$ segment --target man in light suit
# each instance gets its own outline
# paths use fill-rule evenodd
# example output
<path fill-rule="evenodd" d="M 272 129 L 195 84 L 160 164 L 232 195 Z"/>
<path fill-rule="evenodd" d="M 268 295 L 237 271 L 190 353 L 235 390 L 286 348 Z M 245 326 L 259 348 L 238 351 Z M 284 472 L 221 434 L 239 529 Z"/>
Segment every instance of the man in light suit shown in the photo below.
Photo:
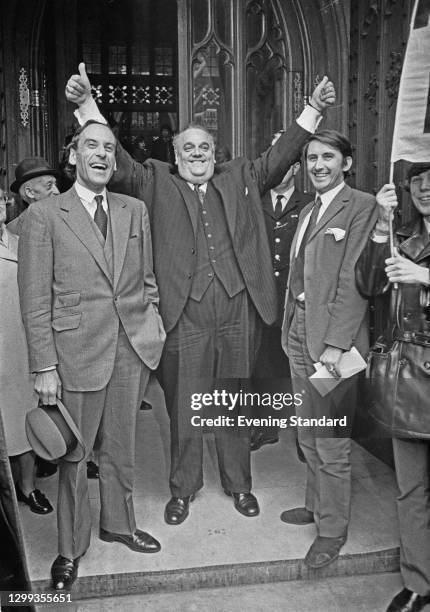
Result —
<path fill-rule="evenodd" d="M 366 315 L 368 302 L 358 293 L 355 282 L 355 264 L 375 222 L 375 198 L 371 195 L 352 189 L 344 183 L 344 175 L 352 166 L 352 150 L 349 141 L 341 134 L 333 130 L 324 130 L 312 136 L 304 151 L 308 175 L 316 191 L 316 198 L 302 210 L 291 250 L 291 267 L 284 318 L 282 342 L 290 361 L 294 393 L 301 394 L 301 401 L 296 404 L 297 416 L 305 418 L 336 418 L 348 414 L 354 399 L 354 381 L 342 380 L 336 389 L 324 397 L 320 396 L 307 378 L 315 372 L 314 363 L 321 361 L 335 377 L 340 377 L 339 363 L 343 353 L 355 346 L 364 355 L 368 347 L 368 339 Z M 317 536 L 304 560 L 310 568 L 320 568 L 334 561 L 346 540 L 350 508 L 351 474 L 349 433 L 352 425 L 349 421 L 346 428 L 298 427 L 299 442 L 307 462 L 307 477 L 305 507 L 288 510 L 282 513 L 281 518 L 284 522 L 301 525 L 316 522 Z"/>
<path fill-rule="evenodd" d="M 323 111 L 335 101 L 334 87 L 325 77 L 310 98 L 314 108 L 307 106 L 301 116 L 274 145 L 253 162 L 243 157 L 214 167 L 215 146 L 212 135 L 202 126 L 190 126 L 177 135 L 174 142 L 177 168 L 156 160 L 146 160 L 144 164 L 136 163 L 121 147 L 117 153 L 118 172 L 114 178 L 116 189 L 143 198 L 149 203 L 154 247 L 154 264 L 160 290 L 160 310 L 168 336 L 161 362 L 161 381 L 171 422 L 171 457 L 170 486 L 172 496 L 164 509 L 167 524 L 178 525 L 188 517 L 190 503 L 203 484 L 203 454 L 202 429 L 191 425 L 191 396 L 206 393 L 226 384 L 215 381 L 229 378 L 229 385 L 239 391 L 240 379 L 250 377 L 259 343 L 261 322 L 272 323 L 276 316 L 276 296 L 260 195 L 279 183 L 314 129 Z M 214 428 L 222 487 L 227 495 L 232 496 L 236 510 L 247 518 L 259 514 L 258 501 L 251 492 L 250 448 L 248 435 L 237 428 Z M 80 73 L 69 78 L 66 90 L 67 98 L 79 105 L 78 118 L 102 118 L 91 95 L 91 87 L 83 65 L 79 64 Z M 226 416 L 227 406 L 219 411 Z"/>
<path fill-rule="evenodd" d="M 58 517 L 59 554 L 51 569 L 54 589 L 69 588 L 77 576 L 79 560 L 90 544 L 91 521 L 86 472 L 86 460 L 96 440 L 99 451 L 101 512 L 100 517 L 100 538 L 108 542 L 121 542 L 136 552 L 157 552 L 161 546 L 152 536 L 136 528 L 132 498 L 136 419 L 141 388 L 145 387 L 150 370 L 158 365 L 165 335 L 157 308 L 158 292 L 152 268 L 151 241 L 147 211 L 143 202 L 125 196 L 107 192 L 106 186 L 115 168 L 116 140 L 110 128 L 103 124 L 89 122 L 75 134 L 70 146 L 70 163 L 76 165 L 77 178 L 73 187 L 66 193 L 32 204 L 25 216 L 19 246 L 19 283 L 22 311 L 29 349 L 31 371 L 36 373 L 35 387 L 43 404 L 54 405 L 60 396 L 80 430 L 86 447 L 85 457 L 78 462 L 61 461 L 59 475 Z"/>

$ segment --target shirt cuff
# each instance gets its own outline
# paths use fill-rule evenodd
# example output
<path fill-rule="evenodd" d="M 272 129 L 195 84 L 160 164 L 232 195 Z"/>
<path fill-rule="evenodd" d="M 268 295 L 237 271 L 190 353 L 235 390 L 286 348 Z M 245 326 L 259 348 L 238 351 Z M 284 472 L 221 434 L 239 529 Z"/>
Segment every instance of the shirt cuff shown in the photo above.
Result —
<path fill-rule="evenodd" d="M 85 124 L 89 120 L 97 121 L 104 124 L 107 124 L 107 122 L 103 115 L 101 114 L 95 101 L 92 96 L 81 105 L 74 111 L 74 115 L 78 121 L 81 126 Z"/>
<path fill-rule="evenodd" d="M 306 105 L 299 117 L 296 120 L 299 125 L 308 132 L 315 133 L 322 119 L 322 114 L 310 105 Z"/>
<path fill-rule="evenodd" d="M 35 372 L 36 374 L 46 372 L 52 371 L 56 370 L 56 366 L 54 364 L 53 366 L 49 366 L 45 368 L 39 370 Z"/>
<path fill-rule="evenodd" d="M 373 232 L 371 236 L 371 240 L 376 243 L 384 244 L 388 242 L 389 235 L 378 235 Z"/>

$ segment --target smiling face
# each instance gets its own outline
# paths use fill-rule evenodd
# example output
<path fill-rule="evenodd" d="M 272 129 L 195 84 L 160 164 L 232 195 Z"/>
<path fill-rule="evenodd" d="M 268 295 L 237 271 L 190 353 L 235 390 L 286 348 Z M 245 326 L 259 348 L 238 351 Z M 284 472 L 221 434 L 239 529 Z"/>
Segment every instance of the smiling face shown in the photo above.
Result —
<path fill-rule="evenodd" d="M 201 184 L 207 182 L 213 176 L 214 170 L 214 153 L 215 149 L 212 137 L 203 130 L 196 128 L 188 128 L 178 136 L 175 142 L 175 152 L 179 175 L 187 181 L 196 184 Z"/>
<path fill-rule="evenodd" d="M 410 192 L 412 200 L 418 212 L 429 220 L 430 220 L 430 169 L 410 178 Z"/>
<path fill-rule="evenodd" d="M 109 181 L 116 168 L 115 156 L 116 148 L 116 139 L 109 127 L 101 124 L 89 124 L 82 132 L 79 136 L 76 149 L 70 148 L 69 164 L 76 165 L 76 176 L 78 183 L 95 193 L 101 193 Z"/>
<path fill-rule="evenodd" d="M 344 172 L 350 169 L 352 162 L 352 158 L 348 156 L 344 158 L 341 152 L 337 149 L 327 144 L 312 139 L 308 147 L 306 157 L 306 163 L 308 175 L 317 193 L 321 194 L 329 191 L 343 182 L 344 178 Z"/>
<path fill-rule="evenodd" d="M 30 203 L 34 201 L 38 201 L 46 198 L 52 195 L 59 195 L 59 190 L 57 186 L 57 182 L 55 177 L 51 175 L 45 175 L 31 179 L 23 184 L 24 192 L 23 196 L 25 200 Z"/>

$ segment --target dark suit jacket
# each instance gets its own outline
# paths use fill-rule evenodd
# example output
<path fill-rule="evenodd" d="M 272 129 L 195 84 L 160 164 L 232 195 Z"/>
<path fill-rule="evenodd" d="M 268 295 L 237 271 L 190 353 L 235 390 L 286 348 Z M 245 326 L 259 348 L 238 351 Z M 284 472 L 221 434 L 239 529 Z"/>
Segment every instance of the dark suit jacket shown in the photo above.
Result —
<path fill-rule="evenodd" d="M 109 381 L 114 365 L 119 324 L 123 326 L 132 346 L 143 362 L 151 369 L 158 365 L 165 336 L 158 310 L 158 292 L 152 268 L 152 256 L 148 214 L 142 202 L 126 196 L 108 193 L 108 199 L 113 245 L 113 276 L 108 265 L 103 249 L 91 224 L 91 220 L 73 186 L 68 192 L 32 204 L 25 213 L 19 244 L 18 278 L 22 313 L 29 349 L 30 367 L 33 372 L 57 364 L 64 387 L 71 391 L 95 391 L 103 388 Z"/>
<path fill-rule="evenodd" d="M 351 188 L 346 184 L 330 204 L 308 239 L 305 250 L 304 283 L 306 307 L 306 333 L 308 350 L 313 360 L 317 362 L 327 344 L 348 351 L 354 345 L 363 354 L 368 350 L 367 302 L 358 291 L 355 279 L 355 266 L 361 252 L 376 221 L 377 215 L 374 196 Z M 288 296 L 285 310 L 282 337 L 282 346 L 286 349 L 288 330 L 291 323 L 294 307 L 293 300 Z M 301 225 L 314 203 L 309 203 L 301 212 L 298 226 L 291 249 L 291 260 L 295 255 L 295 248 Z M 339 239 L 334 238 L 337 232 Z"/>
<path fill-rule="evenodd" d="M 154 265 L 160 293 L 160 310 L 166 330 L 170 331 L 176 324 L 190 293 L 196 262 L 196 235 L 198 210 L 195 205 L 195 194 L 175 172 L 172 166 L 153 160 L 147 160 L 143 165 L 136 162 L 120 146 L 117 153 L 118 170 L 110 183 L 113 189 L 143 199 L 148 205 L 151 219 L 154 255 Z M 261 204 L 261 195 L 274 186 L 278 185 L 309 137 L 309 133 L 295 122 L 278 141 L 257 159 L 252 161 L 242 157 L 220 165 L 211 180 L 223 203 L 233 248 L 250 297 L 261 318 L 268 324 L 274 323 L 276 316 L 276 296 L 268 243 Z"/>
<path fill-rule="evenodd" d="M 282 325 L 285 296 L 290 266 L 290 254 L 291 246 L 298 222 L 300 212 L 305 205 L 312 197 L 311 195 L 302 193 L 299 189 L 295 189 L 292 194 L 284 209 L 281 217 L 277 219 L 274 212 L 271 195 L 270 191 L 265 194 L 262 199 L 265 222 L 271 254 L 273 271 L 277 294 L 278 305 L 275 325 L 280 328 Z"/>

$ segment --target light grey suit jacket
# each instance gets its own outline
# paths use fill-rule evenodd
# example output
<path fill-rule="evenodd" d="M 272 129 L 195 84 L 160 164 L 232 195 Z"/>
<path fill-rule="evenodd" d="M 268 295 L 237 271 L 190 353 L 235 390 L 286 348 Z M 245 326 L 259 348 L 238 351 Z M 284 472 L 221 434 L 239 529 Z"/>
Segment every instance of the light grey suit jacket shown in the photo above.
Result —
<path fill-rule="evenodd" d="M 113 248 L 113 275 L 107 261 L 103 248 L 92 226 L 93 222 L 72 187 L 67 193 L 32 204 L 25 213 L 19 244 L 18 278 L 22 313 L 29 348 L 30 366 L 32 372 L 56 364 L 64 387 L 72 391 L 96 391 L 106 386 L 113 370 L 119 326 L 122 325 L 136 353 L 149 368 L 155 368 L 159 361 L 165 337 L 164 329 L 158 310 L 158 290 L 152 268 L 152 251 L 148 215 L 143 202 L 123 195 L 108 193 L 108 199 Z"/>
<path fill-rule="evenodd" d="M 306 334 L 308 350 L 313 360 L 318 361 L 327 344 L 347 351 L 354 345 L 363 354 L 368 350 L 367 301 L 359 293 L 355 280 L 355 265 L 362 250 L 376 221 L 377 215 L 374 196 L 351 188 L 346 184 L 330 204 L 309 237 L 305 249 L 304 283 L 306 307 Z M 282 336 L 283 347 L 286 351 L 288 331 L 291 324 L 294 307 L 294 303 L 287 287 Z M 295 250 L 300 229 L 306 216 L 314 205 L 312 201 L 301 212 L 296 233 L 291 248 L 291 263 L 295 255 Z M 340 240 L 335 239 L 333 229 L 343 230 L 344 234 Z M 342 232 L 336 232 L 340 238 Z"/>

